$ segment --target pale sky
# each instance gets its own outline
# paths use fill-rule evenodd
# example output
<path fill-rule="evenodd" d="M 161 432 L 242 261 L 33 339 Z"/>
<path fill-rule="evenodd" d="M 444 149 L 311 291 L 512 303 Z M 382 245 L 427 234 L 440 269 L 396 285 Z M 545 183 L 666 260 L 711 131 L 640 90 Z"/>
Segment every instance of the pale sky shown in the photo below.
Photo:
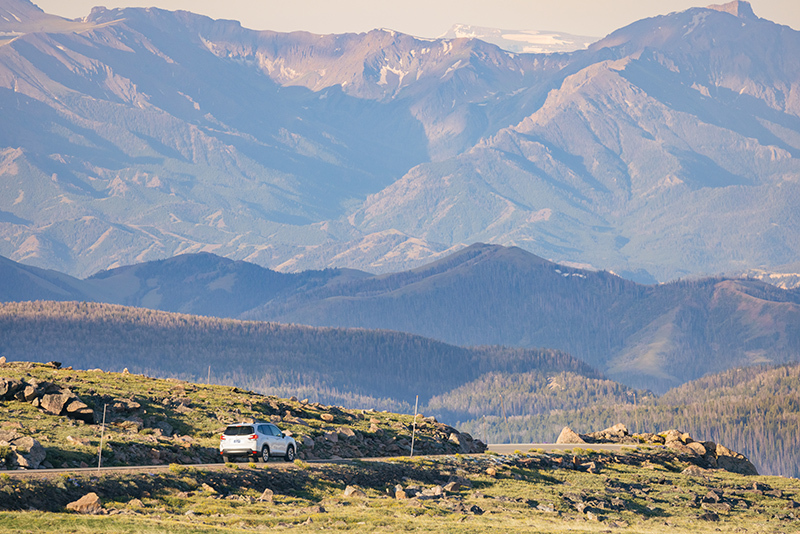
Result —
<path fill-rule="evenodd" d="M 96 0 L 31 0 L 46 12 L 70 18 L 79 18 L 88 14 L 92 6 L 100 4 L 109 7 L 157 7 L 169 10 L 186 10 L 212 17 L 239 20 L 246 28 L 281 31 L 303 30 L 318 33 L 364 32 L 376 28 L 387 28 L 421 37 L 438 37 L 456 23 L 505 29 L 560 31 L 577 35 L 602 37 L 619 28 L 640 19 L 715 3 L 725 3 L 725 0 L 433 0 Z M 750 0 L 757 16 L 800 29 L 800 0 Z"/>

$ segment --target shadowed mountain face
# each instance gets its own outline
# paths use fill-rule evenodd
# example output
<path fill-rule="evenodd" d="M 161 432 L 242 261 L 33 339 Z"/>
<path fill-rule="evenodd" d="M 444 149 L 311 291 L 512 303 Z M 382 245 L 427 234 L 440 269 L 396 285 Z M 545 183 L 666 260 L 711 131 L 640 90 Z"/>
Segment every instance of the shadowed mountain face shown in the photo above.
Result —
<path fill-rule="evenodd" d="M 0 0 L 0 113 L 0 253 L 15 260 L 84 276 L 102 269 L 190 252 L 206 251 L 287 271 L 341 266 L 386 273 L 423 265 L 477 241 L 516 245 L 543 257 L 605 268 L 646 283 L 692 274 L 765 270 L 795 262 L 800 252 L 800 162 L 800 33 L 757 17 L 743 1 L 634 22 L 584 50 L 568 54 L 513 54 L 473 38 L 422 40 L 388 31 L 326 36 L 249 31 L 234 22 L 154 9 L 96 10 L 79 22 L 44 14 L 27 0 Z"/>
<path fill-rule="evenodd" d="M 520 249 L 476 244 L 434 263 L 409 271 L 377 276 L 355 271 L 329 270 L 286 274 L 208 254 L 190 255 L 109 270 L 84 280 L 4 261 L 0 265 L 0 301 L 45 299 L 96 301 L 193 314 L 311 325 L 403 331 L 463 346 L 492 345 L 532 348 L 545 347 L 567 352 L 626 385 L 660 392 L 709 373 L 740 366 L 800 361 L 800 290 L 785 291 L 755 280 L 707 279 L 644 287 L 606 272 L 589 271 L 551 263 Z"/>

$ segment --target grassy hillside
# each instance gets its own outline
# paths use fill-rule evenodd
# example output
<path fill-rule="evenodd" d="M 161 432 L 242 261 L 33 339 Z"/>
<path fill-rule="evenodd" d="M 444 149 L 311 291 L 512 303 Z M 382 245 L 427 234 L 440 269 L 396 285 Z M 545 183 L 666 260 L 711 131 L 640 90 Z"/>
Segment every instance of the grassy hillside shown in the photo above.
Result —
<path fill-rule="evenodd" d="M 789 532 L 795 528 L 800 487 L 795 479 L 740 475 L 714 470 L 684 471 L 691 466 L 682 457 L 663 450 L 629 450 L 618 453 L 595 453 L 577 449 L 563 453 L 521 452 L 512 456 L 453 456 L 430 458 L 396 458 L 381 462 L 309 463 L 299 461 L 285 469 L 230 464 L 212 471 L 171 464 L 168 470 L 150 469 L 147 473 L 79 474 L 22 477 L 17 474 L 5 475 L 0 500 L 0 532 L 165 532 L 174 533 L 251 532 L 274 528 L 294 532 L 438 532 L 593 533 L 617 531 L 635 533 L 694 533 Z M 68 512 L 69 504 L 92 494 L 96 497 L 97 516 Z"/>
<path fill-rule="evenodd" d="M 47 456 L 35 459 L 36 465 L 51 467 L 77 467 L 97 464 L 102 439 L 103 465 L 110 466 L 178 463 L 191 464 L 219 462 L 219 436 L 229 423 L 269 419 L 298 441 L 298 458 L 310 459 L 377 457 L 409 454 L 414 416 L 368 410 L 353 410 L 302 400 L 266 396 L 234 387 L 193 383 L 172 379 L 157 379 L 129 372 L 111 373 L 99 369 L 79 370 L 29 362 L 0 362 L 0 440 L 15 445 L 18 439 L 29 437 L 40 442 Z M 415 454 L 446 454 L 482 451 L 483 447 L 456 430 L 431 418 L 419 417 L 416 425 Z M 36 404 L 35 398 L 44 398 L 41 393 L 56 389 L 61 391 L 65 388 L 93 411 L 93 418 L 72 418 L 66 410 L 54 413 Z M 24 389 L 10 396 L 6 390 L 14 380 L 23 382 L 40 393 L 26 393 L 30 399 L 19 398 Z M 7 445 L 0 447 L 0 467 L 14 467 L 19 460 Z M 104 432 L 100 427 L 105 413 L 107 427 Z M 23 450 L 30 450 L 30 445 L 22 443 Z"/>
<path fill-rule="evenodd" d="M 558 351 L 491 348 L 461 348 L 417 336 L 395 332 L 317 328 L 208 318 L 94 303 L 35 302 L 0 304 L 0 354 L 11 360 L 62 361 L 77 368 L 100 368 L 117 371 L 127 368 L 132 372 L 160 376 L 206 381 L 210 371 L 212 382 L 233 385 L 271 394 L 305 397 L 322 402 L 409 410 L 417 394 L 423 403 L 439 392 L 456 388 L 491 372 L 517 373 L 538 370 L 545 372 L 570 371 L 594 376 L 596 372 L 584 363 Z"/>
<path fill-rule="evenodd" d="M 54 473 L 8 470 L 0 478 L 0 532 L 121 532 L 154 533 L 247 532 L 273 528 L 304 532 L 324 530 L 359 532 L 607 532 L 610 528 L 632 533 L 763 532 L 790 531 L 795 522 L 800 490 L 796 479 L 743 475 L 698 466 L 705 460 L 671 448 L 645 447 L 598 453 L 577 447 L 564 452 L 520 451 L 510 456 L 462 454 L 467 437 L 430 418 L 417 418 L 416 455 L 408 458 L 412 417 L 371 410 L 347 410 L 300 400 L 266 397 L 236 388 L 150 378 L 136 374 L 78 370 L 28 362 L 0 362 L 0 390 L 16 379 L 43 389 L 49 384 L 68 389 L 96 411 L 107 406 L 107 427 L 46 413 L 26 400 L 0 395 L 0 432 L 4 440 L 13 434 L 36 439 L 47 453 L 42 466 L 72 467 L 94 465 L 101 446 L 105 466 L 147 464 L 145 471 Z M 290 464 L 231 463 L 208 468 L 186 465 L 214 459 L 219 434 L 227 422 L 269 418 L 297 438 L 303 459 Z M 383 461 L 352 460 L 329 463 L 309 460 L 340 457 L 356 451 L 372 456 L 386 456 Z M 94 508 L 70 512 L 70 505 L 95 498 Z M 0 448 L 4 465 L 15 453 L 7 446 Z"/>
<path fill-rule="evenodd" d="M 539 385 L 527 389 L 530 402 L 521 407 L 510 404 L 508 426 L 495 406 L 483 403 L 485 417 L 467 409 L 453 416 L 453 421 L 462 421 L 458 427 L 490 442 L 507 441 L 510 429 L 511 442 L 553 442 L 565 425 L 583 433 L 622 421 L 635 432 L 658 432 L 673 428 L 680 428 L 701 439 L 722 443 L 746 455 L 762 473 L 796 477 L 800 476 L 800 459 L 797 453 L 800 448 L 800 363 L 777 367 L 756 367 L 736 369 L 705 377 L 674 389 L 660 397 L 638 393 L 635 405 L 631 390 L 611 389 L 606 397 L 587 396 L 585 391 L 594 391 L 584 385 L 585 379 L 560 380 L 568 389 L 550 389 Z M 487 384 L 477 383 L 433 399 L 437 406 L 457 407 L 464 397 L 464 390 L 469 391 L 470 398 L 490 398 L 506 390 Z M 560 407 L 553 407 L 560 398 L 562 403 Z M 587 400 L 575 403 L 575 398 Z"/>

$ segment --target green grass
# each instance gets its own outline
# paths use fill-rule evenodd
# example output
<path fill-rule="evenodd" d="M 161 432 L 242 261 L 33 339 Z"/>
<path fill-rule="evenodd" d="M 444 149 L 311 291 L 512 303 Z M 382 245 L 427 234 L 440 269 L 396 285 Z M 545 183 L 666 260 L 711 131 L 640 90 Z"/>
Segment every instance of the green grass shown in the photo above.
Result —
<path fill-rule="evenodd" d="M 410 441 L 413 416 L 386 412 L 350 410 L 262 395 L 232 387 L 189 383 L 173 379 L 154 379 L 142 375 L 56 369 L 46 365 L 21 362 L 4 364 L 0 369 L 0 378 L 29 380 L 36 379 L 68 387 L 95 411 L 98 421 L 93 425 L 66 418 L 47 414 L 28 403 L 17 401 L 0 402 L 0 426 L 38 439 L 47 452 L 47 462 L 55 467 L 77 467 L 97 464 L 101 433 L 100 421 L 104 407 L 108 407 L 103 446 L 103 465 L 147 465 L 155 463 L 177 463 L 184 464 L 218 462 L 219 436 L 228 424 L 248 420 L 266 420 L 277 417 L 277 425 L 300 442 L 298 452 L 301 460 L 310 450 L 302 443 L 305 436 L 311 437 L 317 444 L 312 453 L 319 458 L 331 457 L 330 444 L 322 436 L 345 426 L 366 438 L 375 436 L 370 431 L 373 424 L 380 429 L 381 437 Z M 447 441 L 448 433 L 441 430 L 441 425 L 418 420 L 416 450 L 421 454 L 424 445 L 441 442 L 445 448 L 442 452 L 452 452 L 458 448 Z M 189 437 L 183 441 L 162 434 L 157 425 L 168 423 L 178 436 Z M 128 411 L 114 410 L 115 403 L 134 401 L 141 407 Z M 361 454 L 377 455 L 375 450 L 364 449 Z M 322 420 L 324 414 L 333 415 L 333 422 Z M 8 451 L 0 447 L 0 459 Z"/>
<path fill-rule="evenodd" d="M 532 468 L 526 461 L 546 461 L 556 455 L 531 455 L 520 457 L 487 456 L 327 464 L 288 465 L 286 470 L 241 467 L 237 470 L 208 471 L 178 468 L 151 475 L 53 476 L 28 480 L 12 477 L 3 484 L 12 492 L 0 492 L 0 504 L 5 509 L 41 504 L 51 508 L 46 511 L 32 512 L 20 511 L 0 512 L 0 532 L 105 532 L 136 533 L 249 532 L 280 527 L 303 533 L 324 530 L 363 532 L 509 532 L 532 533 L 559 532 L 598 533 L 612 529 L 630 533 L 757 532 L 789 532 L 798 530 L 787 505 L 800 497 L 800 485 L 797 480 L 774 477 L 747 477 L 721 472 L 702 478 L 683 476 L 668 464 L 663 473 L 615 462 L 613 454 L 599 454 L 605 465 L 599 475 L 563 469 Z M 426 488 L 455 476 L 469 480 L 471 485 L 440 499 L 394 500 L 388 491 L 396 484 Z M 63 512 L 54 501 L 64 502 L 92 490 L 101 495 L 108 516 L 87 517 Z M 712 488 L 723 494 L 726 502 L 734 503 L 730 510 L 718 510 L 719 521 L 711 522 L 698 519 L 706 510 L 695 502 L 694 495 L 704 497 Z M 364 489 L 366 498 L 343 498 L 342 493 L 348 483 Z M 780 497 L 752 491 L 753 481 L 783 492 Z M 274 491 L 274 502 L 257 502 L 258 497 L 266 486 Z M 579 510 L 574 501 L 580 497 L 597 520 Z M 499 469 L 495 477 L 486 476 L 485 469 L 492 464 Z M 216 493 L 202 491 L 204 483 L 215 488 Z M 471 506 L 479 506 L 483 514 L 469 513 Z M 663 456 L 653 456 L 652 462 L 663 462 Z"/>

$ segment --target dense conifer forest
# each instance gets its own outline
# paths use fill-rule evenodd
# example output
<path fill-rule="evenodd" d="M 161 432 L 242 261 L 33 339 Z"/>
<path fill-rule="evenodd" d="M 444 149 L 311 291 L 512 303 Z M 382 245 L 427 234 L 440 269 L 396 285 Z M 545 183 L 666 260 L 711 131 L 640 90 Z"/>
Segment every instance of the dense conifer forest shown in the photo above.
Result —
<path fill-rule="evenodd" d="M 646 390 L 637 390 L 610 380 L 584 362 L 560 351 L 489 347 L 463 348 L 408 334 L 388 331 L 324 328 L 201 317 L 105 304 L 44 301 L 0 304 L 0 354 L 9 360 L 56 361 L 82 369 L 124 370 L 159 377 L 173 377 L 238 386 L 263 393 L 297 397 L 354 407 L 412 411 L 415 396 L 419 394 L 421 410 L 490 442 L 553 442 L 564 425 L 584 434 L 622 422 L 635 432 L 656 432 L 678 427 L 698 439 L 717 441 L 747 454 L 762 473 L 800 476 L 800 364 L 740 368 L 705 377 L 673 389 L 660 397 Z"/>
<path fill-rule="evenodd" d="M 448 407 L 460 428 L 490 442 L 553 442 L 565 425 L 583 434 L 623 422 L 633 432 L 656 432 L 676 428 L 689 432 L 696 440 L 709 440 L 724 444 L 747 455 L 761 473 L 798 477 L 800 470 L 800 363 L 775 367 L 763 366 L 735 369 L 702 378 L 674 389 L 660 397 L 641 391 L 610 387 L 606 383 L 564 373 L 552 376 L 552 383 L 563 385 L 566 389 L 548 387 L 549 383 L 533 380 L 480 381 L 431 400 L 436 407 Z M 496 404 L 487 401 L 502 393 L 507 398 L 528 399 L 521 405 L 506 401 L 506 420 Z M 483 416 L 466 399 L 483 399 Z M 526 390 L 519 385 L 523 382 L 531 386 Z M 462 408 L 461 418 L 454 412 Z M 503 383 L 510 385 L 510 391 L 505 390 Z"/>
<path fill-rule="evenodd" d="M 318 401 L 370 407 L 402 408 L 413 402 L 417 394 L 423 403 L 437 393 L 456 388 L 490 372 L 523 373 L 534 371 L 597 374 L 588 365 L 564 353 L 550 350 L 509 349 L 497 347 L 462 348 L 413 335 L 387 331 L 323 328 L 210 318 L 104 304 L 42 301 L 29 303 L 8 303 L 0 305 L 0 355 L 10 360 L 59 361 L 77 368 L 101 368 L 117 372 L 127 368 L 133 372 L 203 381 L 234 385 L 272 394 L 306 396 Z"/>

